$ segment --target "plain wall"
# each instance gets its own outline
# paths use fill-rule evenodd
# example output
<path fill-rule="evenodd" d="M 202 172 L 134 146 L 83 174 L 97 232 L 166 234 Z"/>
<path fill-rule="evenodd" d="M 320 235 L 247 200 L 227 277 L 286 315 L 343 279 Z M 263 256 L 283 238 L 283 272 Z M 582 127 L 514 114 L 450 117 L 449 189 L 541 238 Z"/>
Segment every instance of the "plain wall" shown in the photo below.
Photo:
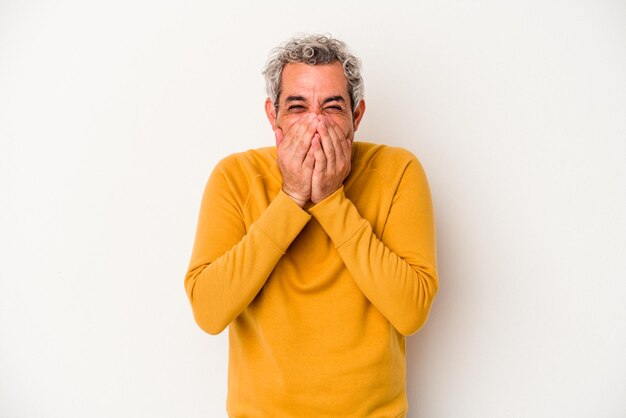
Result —
<path fill-rule="evenodd" d="M 626 4 L 622 1 L 580 1 L 242 2 L 176 1 L 0 1 L 0 253 L 0 417 L 225 417 L 228 331 L 211 337 L 196 326 L 183 288 L 204 185 L 216 161 L 231 153 L 274 144 L 273 134 L 263 112 L 264 82 L 260 73 L 270 49 L 298 32 L 327 32 L 347 42 L 363 62 L 367 111 L 355 139 L 406 147 L 419 158 L 428 176 L 435 206 L 440 288 L 427 325 L 407 339 L 408 391 L 411 418 L 518 417 L 626 417 L 626 220 L 625 118 L 626 114 Z"/>

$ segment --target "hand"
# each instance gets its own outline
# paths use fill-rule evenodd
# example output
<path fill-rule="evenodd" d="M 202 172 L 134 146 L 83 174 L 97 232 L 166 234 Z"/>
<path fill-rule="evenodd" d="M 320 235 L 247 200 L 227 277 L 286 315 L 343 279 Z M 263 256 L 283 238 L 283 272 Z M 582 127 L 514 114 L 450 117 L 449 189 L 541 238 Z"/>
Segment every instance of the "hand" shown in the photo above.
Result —
<path fill-rule="evenodd" d="M 284 135 L 281 128 L 276 128 L 275 131 L 277 151 L 277 162 L 283 178 L 282 190 L 294 200 L 300 207 L 304 206 L 311 196 L 311 186 L 313 169 L 315 160 L 311 146 L 314 136 L 319 136 L 316 132 L 318 120 L 315 114 L 311 113 L 302 116 L 299 120 L 289 127 Z"/>
<path fill-rule="evenodd" d="M 341 187 L 344 180 L 349 174 L 351 167 L 351 138 L 347 138 L 340 128 L 332 119 L 320 116 L 320 121 L 317 129 L 319 135 L 312 139 L 311 147 L 315 158 L 315 162 L 312 176 L 311 191 L 311 201 L 315 204 L 322 200 Z"/>

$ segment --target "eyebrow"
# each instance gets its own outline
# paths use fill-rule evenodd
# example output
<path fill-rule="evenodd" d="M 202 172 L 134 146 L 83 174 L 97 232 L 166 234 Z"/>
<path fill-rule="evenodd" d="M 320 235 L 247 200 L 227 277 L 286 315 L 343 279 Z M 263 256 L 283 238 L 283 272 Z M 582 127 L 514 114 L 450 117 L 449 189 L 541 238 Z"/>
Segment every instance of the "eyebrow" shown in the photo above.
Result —
<path fill-rule="evenodd" d="M 288 96 L 286 99 L 286 103 L 288 103 L 294 101 L 305 101 L 305 98 L 302 96 Z"/>
<path fill-rule="evenodd" d="M 324 100 L 322 104 L 324 104 L 335 101 L 340 102 L 345 102 L 345 100 L 342 96 L 336 95 L 338 96 L 332 96 L 325 99 Z M 285 103 L 287 103 L 295 101 L 306 101 L 306 99 L 302 96 L 293 95 L 287 97 Z"/>
<path fill-rule="evenodd" d="M 332 96 L 325 99 L 322 104 L 327 104 L 325 103 L 336 101 L 341 102 L 345 102 L 345 99 L 341 96 Z"/>

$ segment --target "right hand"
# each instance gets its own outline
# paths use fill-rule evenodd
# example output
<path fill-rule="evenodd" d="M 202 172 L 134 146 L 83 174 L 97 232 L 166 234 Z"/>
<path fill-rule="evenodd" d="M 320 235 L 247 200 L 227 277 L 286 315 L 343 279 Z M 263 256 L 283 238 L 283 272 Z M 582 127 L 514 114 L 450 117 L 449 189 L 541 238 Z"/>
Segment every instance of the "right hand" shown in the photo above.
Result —
<path fill-rule="evenodd" d="M 317 131 L 318 120 L 315 114 L 307 113 L 288 128 L 287 132 L 283 134 L 281 127 L 275 129 L 277 153 L 277 162 L 283 178 L 282 190 L 294 200 L 300 207 L 304 206 L 311 196 L 311 184 L 315 158 L 311 145 L 314 136 L 320 137 Z"/>

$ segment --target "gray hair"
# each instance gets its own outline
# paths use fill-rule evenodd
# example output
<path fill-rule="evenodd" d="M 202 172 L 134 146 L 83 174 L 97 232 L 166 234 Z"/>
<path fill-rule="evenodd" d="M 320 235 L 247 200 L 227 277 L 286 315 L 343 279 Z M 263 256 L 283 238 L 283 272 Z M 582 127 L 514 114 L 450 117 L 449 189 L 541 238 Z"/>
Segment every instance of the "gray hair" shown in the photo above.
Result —
<path fill-rule="evenodd" d="M 341 41 L 325 35 L 303 35 L 291 39 L 272 50 L 262 73 L 265 77 L 267 94 L 274 105 L 278 109 L 278 100 L 280 95 L 281 77 L 284 66 L 289 63 L 302 63 L 313 65 L 330 64 L 336 62 L 341 62 L 346 77 L 348 81 L 348 90 L 353 112 L 363 98 L 364 84 L 361 75 L 361 60 L 351 53 L 347 45 Z"/>

